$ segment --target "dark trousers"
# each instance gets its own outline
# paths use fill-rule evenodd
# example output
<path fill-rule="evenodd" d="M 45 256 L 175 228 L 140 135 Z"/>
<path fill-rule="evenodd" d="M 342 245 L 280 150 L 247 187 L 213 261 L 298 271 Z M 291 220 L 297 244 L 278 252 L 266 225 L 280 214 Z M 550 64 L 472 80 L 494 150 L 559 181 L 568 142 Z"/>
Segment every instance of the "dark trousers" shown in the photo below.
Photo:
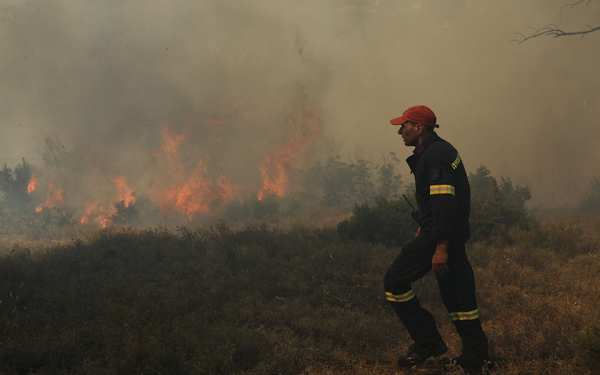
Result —
<path fill-rule="evenodd" d="M 436 241 L 431 239 L 427 233 L 421 233 L 419 236 L 404 246 L 384 277 L 384 286 L 387 298 L 414 341 L 426 345 L 441 339 L 432 314 L 421 306 L 416 295 L 412 289 L 411 284 L 426 275 L 432 268 L 431 264 L 436 248 Z M 466 254 L 463 241 L 450 241 L 448 247 L 448 264 L 449 272 L 441 276 L 436 275 L 442 299 L 461 339 L 463 345 L 462 360 L 480 362 L 488 359 L 488 344 L 487 339 L 482 329 L 475 296 L 475 284 L 474 275 Z"/>

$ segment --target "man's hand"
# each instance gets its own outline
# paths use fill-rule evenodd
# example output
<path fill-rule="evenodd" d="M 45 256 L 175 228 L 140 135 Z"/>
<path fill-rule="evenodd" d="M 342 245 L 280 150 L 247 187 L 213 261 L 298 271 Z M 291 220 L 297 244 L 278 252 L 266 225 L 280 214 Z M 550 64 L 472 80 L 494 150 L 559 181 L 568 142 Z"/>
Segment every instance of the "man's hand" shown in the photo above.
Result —
<path fill-rule="evenodd" d="M 418 235 L 420 234 L 420 227 L 419 227 L 415 234 L 415 238 L 419 236 Z"/>
<path fill-rule="evenodd" d="M 432 259 L 432 270 L 438 275 L 443 275 L 449 272 L 447 264 L 448 256 L 447 252 L 447 248 L 449 240 L 447 239 L 438 241 L 435 253 Z"/>

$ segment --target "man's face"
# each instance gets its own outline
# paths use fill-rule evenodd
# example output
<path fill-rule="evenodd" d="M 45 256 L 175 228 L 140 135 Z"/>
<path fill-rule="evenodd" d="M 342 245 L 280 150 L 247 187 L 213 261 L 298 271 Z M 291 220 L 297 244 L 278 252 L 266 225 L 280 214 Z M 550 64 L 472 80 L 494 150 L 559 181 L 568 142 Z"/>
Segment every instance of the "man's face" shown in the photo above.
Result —
<path fill-rule="evenodd" d="M 417 147 L 419 142 L 419 136 L 418 134 L 420 125 L 409 121 L 403 124 L 399 129 L 398 134 L 401 135 L 406 146 Z"/>

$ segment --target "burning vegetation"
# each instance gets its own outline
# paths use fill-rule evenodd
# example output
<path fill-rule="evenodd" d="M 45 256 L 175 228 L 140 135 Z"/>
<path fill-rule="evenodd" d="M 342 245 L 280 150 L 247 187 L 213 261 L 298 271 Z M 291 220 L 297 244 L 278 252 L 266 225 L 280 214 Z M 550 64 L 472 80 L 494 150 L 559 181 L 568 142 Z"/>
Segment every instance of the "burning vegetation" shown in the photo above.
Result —
<path fill-rule="evenodd" d="M 0 219 L 4 233 L 35 233 L 40 236 L 47 235 L 48 229 L 66 226 L 91 225 L 105 228 L 113 224 L 128 225 L 182 224 L 186 223 L 211 224 L 220 219 L 235 221 L 287 218 L 310 220 L 336 217 L 340 220 L 346 217 L 352 209 L 358 207 L 360 215 L 342 223 L 340 229 L 342 236 L 370 241 L 374 238 L 391 238 L 389 243 L 399 244 L 396 215 L 405 208 L 395 197 L 404 192 L 411 194 L 410 185 L 406 190 L 397 171 L 399 160 L 394 153 L 387 154 L 378 165 L 368 160 L 346 161 L 337 156 L 309 167 L 302 165 L 303 155 L 315 144 L 318 116 L 311 110 L 306 110 L 295 121 L 295 134 L 287 140 L 272 146 L 254 172 L 258 188 L 253 192 L 216 165 L 210 149 L 198 158 L 190 157 L 185 147 L 190 140 L 184 132 L 178 132 L 167 126 L 163 127 L 160 145 L 149 156 L 157 164 L 156 173 L 144 184 L 125 175 L 111 176 L 101 163 L 90 163 L 90 151 L 77 148 L 69 150 L 51 141 L 44 168 L 37 170 L 25 162 L 12 169 L 6 166 L 0 173 L 0 190 L 4 195 Z M 495 180 L 484 166 L 471 175 L 473 209 L 471 217 L 473 238 L 482 238 L 515 225 L 525 229 L 529 227 L 525 213 L 525 202 L 531 199 L 530 189 L 513 185 L 510 179 Z M 594 179 L 578 207 L 572 209 L 582 213 L 597 212 L 600 206 L 600 184 Z M 381 233 L 367 225 L 378 217 L 383 219 L 377 227 Z M 57 148 L 63 151 L 53 156 L 51 152 Z M 494 222 L 487 220 L 490 214 L 496 218 Z M 478 212 L 480 207 L 486 207 L 488 211 Z M 87 173 L 75 173 L 87 169 Z"/>
<path fill-rule="evenodd" d="M 392 152 L 377 163 L 366 160 L 347 161 L 336 155 L 309 167 L 302 162 L 317 140 L 319 114 L 308 108 L 292 120 L 293 135 L 269 148 L 253 172 L 256 177 L 253 191 L 217 163 L 222 142 L 218 130 L 225 122 L 212 121 L 201 152 L 196 149 L 193 134 L 165 125 L 155 149 L 147 153 L 157 167 L 146 182 L 97 161 L 93 150 L 77 147 L 69 149 L 49 139 L 43 170 L 24 163 L 0 171 L 0 187 L 5 199 L 0 214 L 1 232 L 56 237 L 94 232 L 89 241 L 76 240 L 37 254 L 18 247 L 0 249 L 6 272 L 0 273 L 0 318 L 12 323 L 3 330 L 11 349 L 0 352 L 0 372 L 11 373 L 24 368 L 33 373 L 78 372 L 91 373 L 134 373 L 143 371 L 185 374 L 262 372 L 309 373 L 388 373 L 398 352 L 404 352 L 409 341 L 380 295 L 381 275 L 400 246 L 412 238 L 417 227 L 399 193 L 412 194 L 412 186 L 405 187 L 397 170 L 399 158 Z M 600 330 L 592 312 L 599 310 L 594 287 L 600 265 L 597 260 L 599 239 L 577 225 L 541 222 L 524 205 L 532 197 L 527 187 L 514 186 L 509 178 L 496 179 L 483 165 L 469 176 L 472 194 L 470 258 L 481 280 L 480 303 L 488 327 L 503 327 L 489 330 L 496 354 L 515 363 L 515 374 L 589 373 L 598 367 L 597 351 L 600 346 Z M 161 220 L 196 224 L 201 217 L 268 220 L 284 217 L 298 218 L 310 206 L 312 218 L 323 217 L 323 213 L 342 212 L 344 217 L 325 227 L 293 226 L 287 230 L 245 222 L 245 229 L 233 230 L 224 221 L 212 226 L 115 230 L 111 225 L 144 223 L 142 215 L 153 215 Z M 600 206 L 600 179 L 595 178 L 580 205 L 582 214 Z M 444 320 L 440 327 L 454 353 L 461 349 L 450 320 Z M 426 301 L 439 297 L 432 283 L 425 279 L 419 286 L 419 297 Z M 573 304 L 556 309 L 556 300 L 568 298 Z M 365 362 L 375 356 L 381 360 L 375 364 Z M 383 326 L 398 330 L 393 336 Z M 539 311 L 553 311 L 540 317 Z"/>
<path fill-rule="evenodd" d="M 37 173 L 34 172 L 32 175 L 27 187 L 27 193 L 29 194 L 33 191 L 34 191 L 39 177 Z"/>
<path fill-rule="evenodd" d="M 48 186 L 47 195 L 46 199 L 43 203 L 39 204 L 36 208 L 36 212 L 41 212 L 44 207 L 48 209 L 56 207 L 56 206 L 64 204 L 64 198 L 63 191 L 57 188 L 54 184 L 50 183 Z M 31 181 L 29 185 L 31 187 Z M 32 179 L 33 182 L 33 176 Z"/>
<path fill-rule="evenodd" d="M 318 129 L 318 119 L 316 114 L 312 107 L 308 107 L 298 118 L 291 121 L 292 125 L 297 131 L 292 138 L 278 145 L 273 146 L 268 154 L 259 167 L 262 180 L 262 185 L 258 194 L 258 199 L 261 200 L 268 194 L 273 194 L 279 197 L 283 197 L 289 190 L 289 182 L 290 174 L 300 165 L 301 159 L 304 155 L 309 147 L 315 142 Z"/>
<path fill-rule="evenodd" d="M 166 179 L 158 183 L 152 188 L 159 193 L 155 194 L 162 214 L 177 213 L 184 215 L 191 221 L 196 214 L 201 213 L 208 214 L 214 205 L 228 202 L 235 198 L 239 187 L 231 182 L 225 175 L 219 175 L 216 179 L 210 178 L 207 160 L 209 158 L 208 154 L 192 166 L 181 157 L 180 147 L 185 140 L 185 134 L 175 134 L 169 127 L 165 126 L 162 132 L 161 148 L 153 153 Z"/>
<path fill-rule="evenodd" d="M 154 147 L 148 147 L 145 164 L 152 167 L 141 172 L 130 168 L 121 159 L 116 162 L 101 157 L 97 150 L 81 145 L 69 148 L 58 141 L 47 139 L 43 166 L 35 167 L 24 161 L 13 169 L 5 165 L 0 172 L 0 189 L 4 194 L 3 215 L 15 215 L 19 212 L 28 212 L 26 230 L 42 233 L 50 228 L 68 225 L 92 225 L 105 228 L 111 225 L 200 224 L 211 224 L 220 219 L 234 221 L 258 219 L 294 218 L 301 220 L 329 217 L 345 218 L 353 208 L 359 207 L 367 222 L 373 221 L 365 214 L 373 210 L 372 217 L 379 217 L 382 212 L 402 210 L 395 200 L 405 187 L 397 171 L 400 160 L 394 153 L 383 156 L 379 163 L 361 159 L 350 162 L 336 156 L 310 166 L 307 162 L 319 143 L 320 117 L 316 104 L 302 105 L 288 117 L 286 132 L 268 147 L 262 147 L 262 156 L 254 161 L 244 161 L 242 171 L 229 167 L 227 157 L 230 131 L 226 130 L 231 122 L 226 116 L 191 121 L 179 127 L 163 124 Z M 486 219 L 490 212 L 479 213 L 474 209 L 472 216 L 474 238 L 485 237 L 494 232 L 497 225 L 527 227 L 527 222 L 522 222 L 524 205 L 532 197 L 527 187 L 513 186 L 510 179 L 495 180 L 484 166 L 471 175 L 474 207 L 497 207 L 495 224 Z M 342 236 L 367 240 L 389 235 L 363 230 L 368 227 L 358 219 L 363 216 L 355 215 L 354 219 L 343 223 L 340 228 Z M 600 206 L 600 185 L 595 179 L 578 209 L 582 212 Z M 397 219 L 388 218 L 378 226 L 398 235 L 389 225 Z M 5 232 L 10 233 L 20 220 L 7 219 Z M 477 194 L 477 187 L 491 189 L 485 193 Z M 395 239 L 390 243 L 400 243 Z"/>
<path fill-rule="evenodd" d="M 45 210 L 55 215 L 69 214 L 76 218 L 76 223 L 106 227 L 114 223 L 123 224 L 140 217 L 139 212 L 144 211 L 142 223 L 203 221 L 224 213 L 230 204 L 241 204 L 254 200 L 263 201 L 268 196 L 282 198 L 300 190 L 293 182 L 302 183 L 301 171 L 307 154 L 316 142 L 319 129 L 319 115 L 313 104 L 290 116 L 288 138 L 267 148 L 261 162 L 257 161 L 253 171 L 245 167 L 242 178 L 227 167 L 224 155 L 227 143 L 223 128 L 227 125 L 227 118 L 222 116 L 189 123 L 180 130 L 168 124 L 162 126 L 159 145 L 147 151 L 147 160 L 155 165 L 140 179 L 140 173 L 126 174 L 127 166 L 113 165 L 101 157 L 97 150 L 79 144 L 70 149 L 58 141 L 47 139 L 43 166 L 35 167 L 25 162 L 13 170 L 4 166 L 5 201 L 16 207 L 30 208 L 38 214 Z"/>

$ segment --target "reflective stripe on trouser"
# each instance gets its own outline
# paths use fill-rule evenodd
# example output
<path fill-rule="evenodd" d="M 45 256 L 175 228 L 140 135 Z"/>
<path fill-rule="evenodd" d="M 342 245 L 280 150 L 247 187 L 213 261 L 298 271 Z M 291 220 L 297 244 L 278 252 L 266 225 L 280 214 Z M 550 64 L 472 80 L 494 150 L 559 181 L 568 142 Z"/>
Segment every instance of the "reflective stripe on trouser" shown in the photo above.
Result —
<path fill-rule="evenodd" d="M 394 295 L 394 294 L 390 292 L 386 292 L 386 298 L 388 301 L 395 302 L 406 302 L 415 297 L 415 293 L 411 288 L 411 290 L 403 294 L 398 295 Z"/>
<path fill-rule="evenodd" d="M 441 336 L 437 329 L 433 315 L 422 307 L 417 297 L 411 287 L 412 282 L 419 280 L 430 270 L 433 253 L 430 249 L 426 249 L 422 240 L 417 238 L 402 248 L 401 252 L 389 268 L 384 278 L 384 287 L 387 299 L 408 331 L 413 340 L 425 344 L 432 343 L 440 340 Z M 422 266 L 429 262 L 429 268 Z"/>
<path fill-rule="evenodd" d="M 411 337 L 415 342 L 419 342 L 425 345 L 434 343 L 440 340 L 441 336 L 437 329 L 433 315 L 428 311 L 422 307 L 416 295 L 413 295 L 413 297 L 404 302 L 389 301 L 395 311 Z"/>
<path fill-rule="evenodd" d="M 451 319 L 462 341 L 463 347 L 461 357 L 467 360 L 476 362 L 488 359 L 488 340 L 481 326 L 478 309 L 475 297 L 475 281 L 472 269 L 466 254 L 460 257 L 456 257 L 449 262 L 448 266 L 451 272 L 442 276 L 437 276 L 438 283 L 442 299 L 449 313 Z"/>
<path fill-rule="evenodd" d="M 384 285 L 387 298 L 411 336 L 414 340 L 423 342 L 437 340 L 441 337 L 436 327 L 433 316 L 420 305 L 417 296 L 406 299 L 412 295 L 411 284 L 421 278 L 431 270 L 431 262 L 436 246 L 436 241 L 419 234 L 419 236 L 404 246 L 401 252 L 388 270 L 384 278 Z M 462 356 L 471 360 L 479 361 L 488 359 L 488 348 L 487 339 L 482 329 L 478 314 L 478 309 L 475 297 L 475 280 L 462 243 L 456 243 L 451 240 L 448 247 L 449 258 L 448 263 L 449 273 L 437 278 L 442 299 L 449 313 L 456 318 L 453 322 L 463 343 L 463 351 Z M 391 296 L 395 301 L 390 300 Z M 396 300 L 406 300 L 401 302 Z"/>
<path fill-rule="evenodd" d="M 460 321 L 467 320 L 473 320 L 479 318 L 479 313 L 478 309 L 476 309 L 471 311 L 465 312 L 451 312 L 450 315 L 451 320 L 453 321 L 462 320 Z"/>

